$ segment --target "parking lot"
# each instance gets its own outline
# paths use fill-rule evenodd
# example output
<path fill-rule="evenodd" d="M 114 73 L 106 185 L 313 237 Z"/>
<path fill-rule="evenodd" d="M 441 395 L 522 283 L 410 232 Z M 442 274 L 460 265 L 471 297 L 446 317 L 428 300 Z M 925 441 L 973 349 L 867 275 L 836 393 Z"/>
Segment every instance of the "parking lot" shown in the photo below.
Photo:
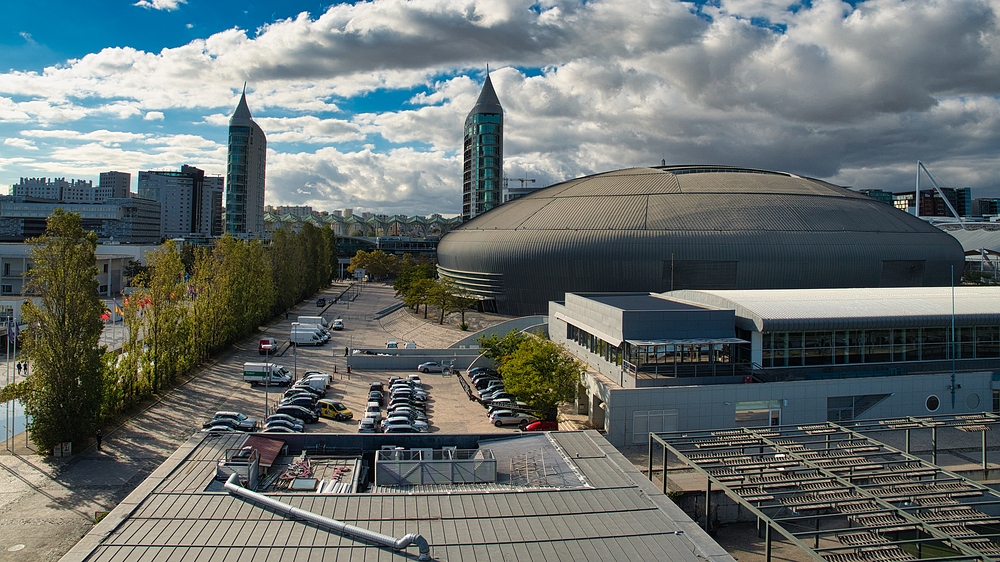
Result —
<path fill-rule="evenodd" d="M 370 382 L 386 383 L 391 375 L 403 376 L 416 371 L 416 360 L 411 371 L 359 372 L 346 373 L 347 359 L 344 355 L 345 347 L 383 347 L 386 341 L 392 339 L 415 341 L 422 348 L 439 345 L 451 336 L 455 341 L 468 334 L 460 332 L 452 334 L 432 323 L 413 329 L 413 333 L 402 334 L 387 331 L 382 322 L 373 318 L 375 312 L 386 309 L 396 302 L 391 286 L 367 286 L 352 300 L 342 300 L 321 308 L 315 307 L 315 300 L 303 304 L 289 313 L 289 318 L 277 321 L 261 332 L 260 337 L 274 337 L 279 343 L 277 356 L 266 356 L 267 361 L 282 365 L 298 379 L 308 370 L 322 371 L 333 375 L 333 387 L 328 389 L 326 398 L 342 402 L 354 412 L 354 420 L 338 421 L 320 418 L 320 422 L 306 425 L 306 432 L 357 432 L 357 424 L 365 409 Z M 507 433 L 517 430 L 516 426 L 496 429 L 487 419 L 485 410 L 479 403 L 469 400 L 456 375 L 429 373 L 420 375 L 424 386 L 429 395 L 426 411 L 431 432 L 454 433 Z M 285 387 L 254 387 L 242 382 L 242 367 L 244 362 L 264 362 L 266 357 L 258 353 L 256 337 L 246 340 L 240 350 L 226 359 L 222 366 L 233 373 L 233 385 L 222 390 L 230 394 L 225 399 L 205 406 L 205 422 L 218 410 L 240 411 L 260 420 L 265 415 L 265 409 L 280 401 Z M 289 346 L 287 342 L 291 323 L 300 316 L 321 315 L 330 321 L 338 317 L 344 318 L 344 330 L 331 332 L 331 340 L 323 346 Z M 347 285 L 329 288 L 322 297 L 329 303 L 333 303 Z M 393 315 L 408 315 L 406 310 L 398 310 Z"/>

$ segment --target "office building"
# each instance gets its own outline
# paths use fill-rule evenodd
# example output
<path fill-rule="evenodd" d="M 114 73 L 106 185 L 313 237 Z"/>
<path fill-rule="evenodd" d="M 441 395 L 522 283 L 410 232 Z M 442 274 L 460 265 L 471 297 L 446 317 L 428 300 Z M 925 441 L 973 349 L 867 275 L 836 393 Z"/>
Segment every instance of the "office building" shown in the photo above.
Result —
<path fill-rule="evenodd" d="M 184 165 L 180 171 L 139 171 L 138 197 L 159 202 L 161 206 L 161 237 L 169 239 L 197 235 L 209 237 L 221 235 L 223 180 L 221 176 L 206 176 L 204 171 L 195 167 Z"/>
<path fill-rule="evenodd" d="M 549 337 L 589 366 L 577 405 L 616 447 L 646 442 L 649 431 L 698 431 L 743 426 L 807 424 L 927 415 L 957 415 L 994 410 L 1000 396 L 994 373 L 1000 371 L 1000 287 L 963 286 L 849 289 L 748 290 L 744 291 L 684 290 L 665 293 L 567 294 L 563 300 L 549 303 Z"/>
<path fill-rule="evenodd" d="M 226 193 L 225 232 L 237 238 L 261 238 L 265 235 L 264 215 L 266 152 L 266 138 L 262 130 L 253 120 L 247 103 L 245 89 L 230 121 L 228 147 L 228 157 L 226 179 Z"/>
<path fill-rule="evenodd" d="M 468 221 L 501 204 L 503 173 L 503 111 L 488 74 L 485 82 L 475 105 L 465 120 L 463 149 L 464 160 L 463 171 L 463 196 L 462 219 Z"/>
<path fill-rule="evenodd" d="M 127 244 L 155 244 L 161 241 L 161 211 L 159 202 L 135 197 L 108 199 L 100 203 L 72 203 L 53 201 L 24 201 L 12 196 L 0 205 L 0 241 L 19 242 L 44 234 L 48 217 L 58 208 L 81 215 L 81 221 L 83 229 L 95 231 L 100 241 Z"/>

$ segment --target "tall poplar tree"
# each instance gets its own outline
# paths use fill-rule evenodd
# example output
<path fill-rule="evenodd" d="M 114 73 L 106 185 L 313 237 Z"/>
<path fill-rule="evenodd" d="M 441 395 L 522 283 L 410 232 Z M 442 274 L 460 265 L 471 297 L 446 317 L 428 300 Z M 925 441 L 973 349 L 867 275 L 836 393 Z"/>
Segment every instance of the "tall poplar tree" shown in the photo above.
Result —
<path fill-rule="evenodd" d="M 28 429 L 32 441 L 43 451 L 51 451 L 59 442 L 72 441 L 76 447 L 85 445 L 100 421 L 102 394 L 102 347 L 98 343 L 104 326 L 100 317 L 105 307 L 98 294 L 96 255 L 97 236 L 82 229 L 80 215 L 57 209 L 48 219 L 45 235 L 30 240 L 32 265 L 26 283 L 26 293 L 38 297 L 38 305 L 28 299 L 22 306 L 22 319 L 28 326 L 22 337 L 24 353 L 31 362 L 30 388 L 22 398 L 29 418 Z"/>

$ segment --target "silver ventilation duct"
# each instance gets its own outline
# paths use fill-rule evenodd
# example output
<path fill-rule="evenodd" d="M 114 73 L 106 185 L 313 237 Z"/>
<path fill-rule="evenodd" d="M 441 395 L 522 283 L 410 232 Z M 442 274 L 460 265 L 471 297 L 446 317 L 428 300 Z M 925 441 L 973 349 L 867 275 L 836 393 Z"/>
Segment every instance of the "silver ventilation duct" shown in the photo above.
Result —
<path fill-rule="evenodd" d="M 227 491 L 236 496 L 265 506 L 289 518 L 295 518 L 311 522 L 321 527 L 338 533 L 362 539 L 366 541 L 398 550 L 402 550 L 414 544 L 418 546 L 419 552 L 418 560 L 425 561 L 431 561 L 429 543 L 420 534 L 410 533 L 399 539 L 322 516 L 293 506 L 247 489 L 238 484 L 238 475 L 234 473 L 229 478 L 224 486 Z"/>

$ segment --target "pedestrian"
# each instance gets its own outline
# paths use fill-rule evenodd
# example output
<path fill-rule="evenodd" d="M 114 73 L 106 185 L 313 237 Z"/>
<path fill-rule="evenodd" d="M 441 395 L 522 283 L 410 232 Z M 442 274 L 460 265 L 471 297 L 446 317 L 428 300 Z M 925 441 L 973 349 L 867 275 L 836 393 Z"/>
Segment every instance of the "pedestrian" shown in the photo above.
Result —
<path fill-rule="evenodd" d="M 289 317 L 289 309 L 286 308 L 285 315 L 286 319 L 290 318 Z"/>
<path fill-rule="evenodd" d="M 101 430 L 99 428 L 96 432 L 96 436 L 97 450 L 100 451 L 102 450 L 102 439 L 103 435 Z"/>
<path fill-rule="evenodd" d="M 27 376 L 28 374 L 28 365 L 29 365 L 27 361 L 26 361 L 24 362 L 23 363 L 23 367 L 24 375 Z"/>
<path fill-rule="evenodd" d="M 349 348 L 347 347 L 345 347 L 345 354 L 344 352 L 345 357 L 349 355 Z"/>
<path fill-rule="evenodd" d="M 22 365 L 20 361 L 16 362 L 16 370 L 18 375 L 21 375 L 22 369 Z"/>

